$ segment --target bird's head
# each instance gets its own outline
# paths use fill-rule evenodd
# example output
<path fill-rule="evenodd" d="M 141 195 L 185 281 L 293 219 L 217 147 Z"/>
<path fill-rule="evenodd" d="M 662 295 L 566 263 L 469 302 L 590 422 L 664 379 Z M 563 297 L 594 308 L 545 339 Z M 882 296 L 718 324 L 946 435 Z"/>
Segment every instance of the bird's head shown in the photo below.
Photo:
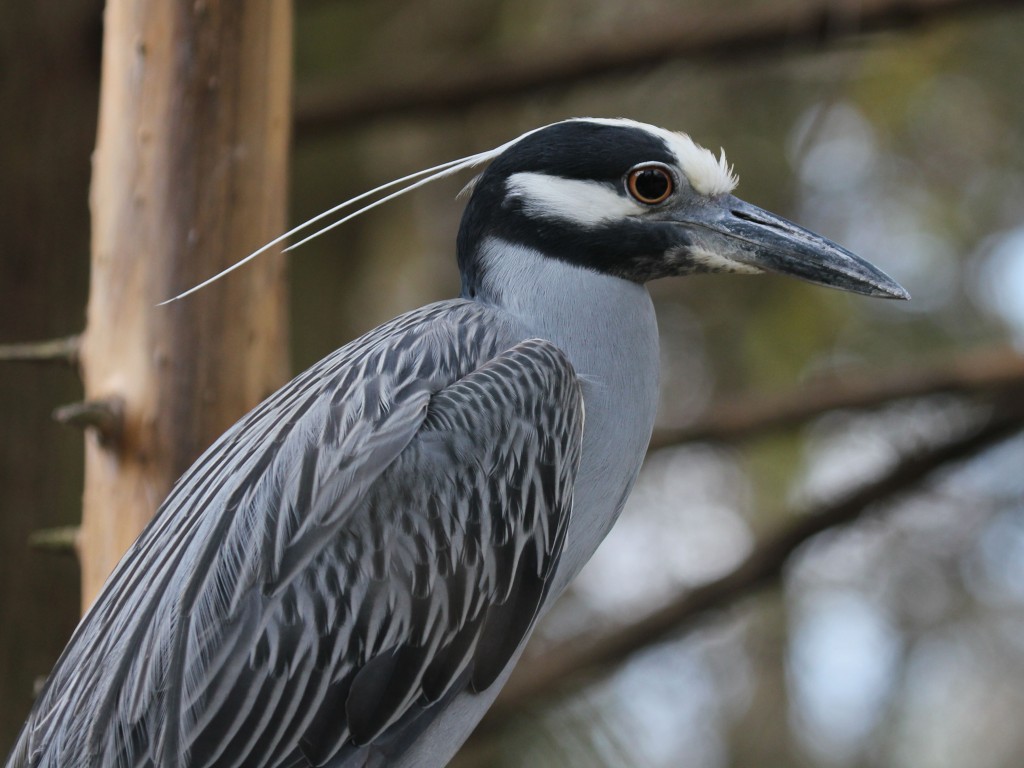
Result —
<path fill-rule="evenodd" d="M 724 159 L 695 144 L 688 136 L 629 120 L 573 119 L 536 130 L 507 145 L 473 184 L 459 233 L 458 248 L 465 293 L 470 294 L 487 266 L 480 255 L 495 241 L 530 248 L 550 258 L 636 282 L 699 272 L 779 273 L 859 294 L 906 299 L 908 292 L 876 267 L 831 241 L 731 195 L 738 180 Z"/>

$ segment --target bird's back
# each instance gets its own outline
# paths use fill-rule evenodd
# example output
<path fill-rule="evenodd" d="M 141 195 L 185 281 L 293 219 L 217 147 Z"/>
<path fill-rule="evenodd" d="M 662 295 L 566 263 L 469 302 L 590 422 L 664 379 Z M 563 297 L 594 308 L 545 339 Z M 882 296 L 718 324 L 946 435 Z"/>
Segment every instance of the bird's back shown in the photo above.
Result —
<path fill-rule="evenodd" d="M 582 431 L 580 390 L 572 367 L 555 346 L 541 340 L 522 342 L 494 310 L 470 302 L 453 300 L 408 313 L 353 342 L 306 371 L 235 425 L 177 483 L 156 517 L 124 557 L 57 664 L 13 751 L 9 766 L 245 765 L 254 766 L 401 764 L 401 755 L 440 710 L 431 706 L 460 692 L 485 690 L 500 676 L 535 620 L 560 554 L 568 520 Z"/>

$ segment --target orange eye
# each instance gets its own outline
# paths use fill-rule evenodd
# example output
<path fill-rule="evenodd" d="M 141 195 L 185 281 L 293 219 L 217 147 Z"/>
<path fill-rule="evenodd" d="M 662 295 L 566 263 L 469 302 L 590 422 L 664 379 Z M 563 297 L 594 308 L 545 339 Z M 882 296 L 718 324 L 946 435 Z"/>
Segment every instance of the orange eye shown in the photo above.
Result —
<path fill-rule="evenodd" d="M 632 169 L 627 176 L 627 188 L 631 196 L 643 204 L 652 205 L 660 203 L 669 197 L 674 189 L 674 183 L 671 174 L 663 167 L 656 165 L 646 165 Z"/>

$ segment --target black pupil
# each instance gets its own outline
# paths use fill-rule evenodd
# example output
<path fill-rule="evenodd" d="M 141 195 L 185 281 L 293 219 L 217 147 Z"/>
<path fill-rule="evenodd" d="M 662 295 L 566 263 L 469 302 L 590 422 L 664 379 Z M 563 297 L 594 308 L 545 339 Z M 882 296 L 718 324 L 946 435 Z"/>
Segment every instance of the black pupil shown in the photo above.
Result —
<path fill-rule="evenodd" d="M 645 200 L 657 200 L 663 197 L 667 193 L 669 185 L 669 181 L 663 171 L 652 169 L 645 169 L 637 172 L 635 179 L 635 189 L 638 196 Z"/>

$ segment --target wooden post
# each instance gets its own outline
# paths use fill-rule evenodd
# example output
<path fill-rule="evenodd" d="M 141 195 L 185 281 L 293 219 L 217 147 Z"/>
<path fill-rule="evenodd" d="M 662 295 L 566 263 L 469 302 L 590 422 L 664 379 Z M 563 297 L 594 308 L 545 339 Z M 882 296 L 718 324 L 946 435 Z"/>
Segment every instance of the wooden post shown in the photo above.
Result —
<path fill-rule="evenodd" d="M 280 234 L 285 226 L 290 119 L 292 12 L 290 0 L 108 0 L 105 17 L 99 122 L 92 188 L 92 268 L 86 330 L 80 355 L 87 402 L 113 414 L 87 431 L 83 524 L 79 543 L 83 607 L 90 605 L 110 571 L 164 498 L 172 483 L 221 432 L 284 381 L 287 371 L 286 297 L 282 257 L 275 252 L 190 298 L 159 308 L 156 304 L 192 286 Z"/>

